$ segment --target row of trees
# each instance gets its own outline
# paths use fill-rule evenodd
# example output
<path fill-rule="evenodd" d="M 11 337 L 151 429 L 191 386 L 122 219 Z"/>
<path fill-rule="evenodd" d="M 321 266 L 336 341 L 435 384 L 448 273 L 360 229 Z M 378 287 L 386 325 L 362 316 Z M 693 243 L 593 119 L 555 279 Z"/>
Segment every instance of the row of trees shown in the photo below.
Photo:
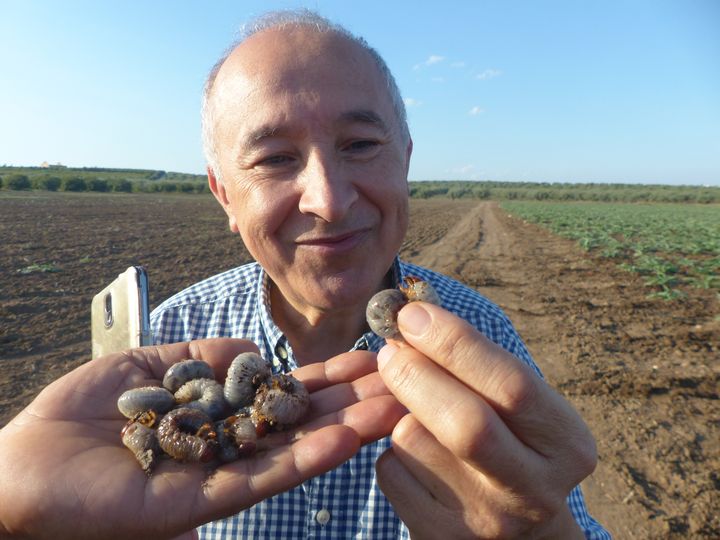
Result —
<path fill-rule="evenodd" d="M 533 200 L 616 202 L 661 202 L 684 203 L 720 203 L 720 188 L 712 187 L 652 185 L 608 184 L 544 184 L 496 182 L 432 181 L 426 182 L 411 182 L 410 197 L 419 198 L 446 197 L 451 198 L 467 198 L 501 200 Z"/>
<path fill-rule="evenodd" d="M 118 192 L 123 193 L 140 192 L 153 193 L 151 192 L 207 193 L 209 190 L 206 183 L 196 182 L 141 182 L 118 178 L 109 179 L 95 178 L 84 178 L 80 176 L 40 176 L 31 178 L 23 174 L 12 174 L 0 179 L 0 187 L 12 190 L 29 190 L 33 189 L 48 191 L 83 192 Z"/>
<path fill-rule="evenodd" d="M 654 185 L 603 184 L 544 184 L 495 182 L 434 181 L 410 183 L 410 196 L 416 198 L 429 198 L 436 197 L 511 200 L 591 201 L 602 202 L 663 202 L 686 203 L 720 203 L 720 188 L 710 187 Z M 78 192 L 205 193 L 209 191 L 206 181 L 186 181 L 152 180 L 148 178 L 140 180 L 117 177 L 109 179 L 79 175 L 47 175 L 29 176 L 18 172 L 0 177 L 0 187 L 12 190 L 37 190 Z"/>

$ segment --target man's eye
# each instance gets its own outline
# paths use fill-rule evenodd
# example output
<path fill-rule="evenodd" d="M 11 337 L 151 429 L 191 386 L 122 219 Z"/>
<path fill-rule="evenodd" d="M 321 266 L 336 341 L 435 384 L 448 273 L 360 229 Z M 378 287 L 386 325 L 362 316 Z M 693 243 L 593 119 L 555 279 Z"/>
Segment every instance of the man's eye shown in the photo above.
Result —
<path fill-rule="evenodd" d="M 350 143 L 344 149 L 354 152 L 360 152 L 374 148 L 380 144 L 374 140 L 358 140 Z"/>
<path fill-rule="evenodd" d="M 269 167 L 286 165 L 292 162 L 293 158 L 289 156 L 285 155 L 275 155 L 265 158 L 261 159 L 258 163 L 258 165 L 263 166 L 269 166 Z"/>

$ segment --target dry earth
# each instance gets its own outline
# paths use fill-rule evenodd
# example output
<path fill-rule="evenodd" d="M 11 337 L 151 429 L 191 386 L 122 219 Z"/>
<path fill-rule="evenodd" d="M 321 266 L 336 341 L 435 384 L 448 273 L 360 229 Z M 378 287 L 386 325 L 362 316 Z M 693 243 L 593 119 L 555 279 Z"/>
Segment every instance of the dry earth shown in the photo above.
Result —
<path fill-rule="evenodd" d="M 411 228 L 401 254 L 407 259 L 440 270 L 472 286 L 500 305 L 514 322 L 549 381 L 577 407 L 597 437 L 600 460 L 597 472 L 583 484 L 591 512 L 619 538 L 720 538 L 720 404 L 718 400 L 720 333 L 718 299 L 696 291 L 681 303 L 647 299 L 639 279 L 537 227 L 507 216 L 494 204 L 469 201 L 412 201 Z M 89 306 L 92 296 L 129 265 L 144 264 L 150 272 L 151 306 L 195 281 L 249 260 L 240 242 L 228 232 L 223 213 L 210 197 L 126 195 L 4 193 L 0 197 L 0 424 L 4 425 L 48 383 L 89 358 Z M 27 271 L 48 263 L 56 272 Z"/>

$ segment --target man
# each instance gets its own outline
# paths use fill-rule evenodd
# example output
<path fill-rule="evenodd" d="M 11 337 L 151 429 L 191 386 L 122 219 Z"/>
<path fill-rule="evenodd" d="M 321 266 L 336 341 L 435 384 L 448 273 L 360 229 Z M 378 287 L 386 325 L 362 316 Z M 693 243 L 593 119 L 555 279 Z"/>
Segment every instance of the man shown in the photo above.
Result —
<path fill-rule="evenodd" d="M 391 437 L 363 447 L 354 457 L 331 472 L 257 504 L 237 516 L 207 525 L 200 532 L 203 537 L 295 538 L 301 536 L 387 538 L 529 537 L 608 537 L 587 514 L 577 484 L 595 468 L 595 442 L 573 409 L 542 382 L 524 345 L 500 310 L 470 289 L 427 270 L 403 263 L 395 258 L 407 230 L 408 210 L 407 176 L 412 145 L 398 88 L 383 61 L 366 43 L 310 12 L 273 14 L 260 20 L 213 69 L 205 87 L 203 125 L 210 188 L 228 216 L 230 229 L 239 234 L 256 262 L 200 282 L 163 303 L 152 314 L 153 331 L 159 344 L 211 337 L 238 337 L 253 340 L 276 372 L 319 363 L 346 351 L 378 351 L 378 370 L 388 389 L 409 411 L 395 426 Z M 396 285 L 410 274 L 431 282 L 439 292 L 445 309 L 418 303 L 401 310 L 398 323 L 408 345 L 386 344 L 367 330 L 364 313 L 369 298 L 378 290 Z"/>

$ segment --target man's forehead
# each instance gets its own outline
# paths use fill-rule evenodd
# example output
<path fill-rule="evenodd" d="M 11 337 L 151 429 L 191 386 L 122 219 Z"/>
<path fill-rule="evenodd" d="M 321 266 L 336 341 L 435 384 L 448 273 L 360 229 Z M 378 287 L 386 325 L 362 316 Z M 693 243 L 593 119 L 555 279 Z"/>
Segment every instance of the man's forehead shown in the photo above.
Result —
<path fill-rule="evenodd" d="M 369 54 L 361 47 L 346 37 L 334 31 L 319 31 L 308 27 L 301 26 L 288 28 L 273 28 L 265 30 L 251 36 L 234 49 L 223 64 L 218 73 L 218 82 L 240 76 L 250 79 L 261 77 L 267 80 L 307 76 L 329 64 L 334 64 L 336 68 L 340 68 L 338 75 L 356 73 L 364 70 L 368 74 L 378 69 Z"/>
<path fill-rule="evenodd" d="M 392 126 L 393 111 L 389 93 L 377 66 L 366 51 L 345 37 L 332 32 L 301 30 L 267 30 L 250 37 L 233 51 L 219 72 L 213 91 L 219 129 L 223 131 L 222 125 L 233 132 L 243 132 L 243 139 L 248 142 L 276 134 L 284 126 L 283 117 L 287 115 L 321 121 L 327 124 L 360 123 L 375 126 L 387 132 Z"/>

